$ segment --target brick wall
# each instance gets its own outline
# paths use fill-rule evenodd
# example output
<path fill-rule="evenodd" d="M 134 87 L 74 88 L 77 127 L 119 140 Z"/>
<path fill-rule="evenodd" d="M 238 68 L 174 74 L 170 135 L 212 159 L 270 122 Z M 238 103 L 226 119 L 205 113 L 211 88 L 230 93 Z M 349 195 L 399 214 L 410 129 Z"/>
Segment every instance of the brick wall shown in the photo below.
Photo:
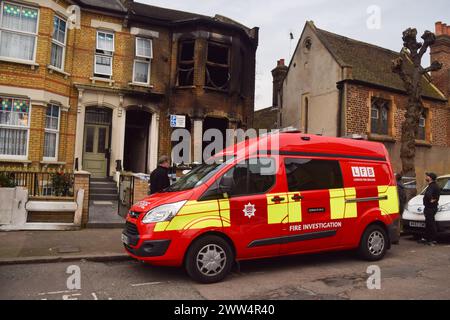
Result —
<path fill-rule="evenodd" d="M 75 174 L 74 189 L 75 198 L 77 195 L 79 190 L 82 189 L 84 190 L 83 208 L 82 219 L 82 227 L 85 227 L 87 225 L 89 218 L 89 204 L 90 178 L 90 174 L 85 172 L 76 172 Z"/>
<path fill-rule="evenodd" d="M 36 51 L 36 62 L 39 66 L 32 68 L 31 66 L 15 63 L 0 61 L 0 85 L 11 86 L 18 88 L 42 90 L 65 97 L 69 97 L 71 90 L 71 79 L 60 73 L 50 71 L 46 66 L 50 64 L 51 46 L 51 41 L 53 29 L 53 21 L 55 12 L 49 8 L 39 7 L 39 24 L 38 37 Z M 30 116 L 30 132 L 28 155 L 28 159 L 32 163 L 27 165 L 37 169 L 42 168 L 45 124 L 45 114 L 46 108 L 40 104 L 36 104 L 32 102 Z M 60 121 L 60 130 L 58 162 L 67 162 L 65 168 L 72 169 L 73 165 L 73 151 L 75 131 L 75 127 L 73 124 L 73 118 L 67 112 L 62 111 Z M 66 57 L 66 69 L 69 71 L 73 61 L 73 57 L 70 50 L 73 39 L 73 32 L 68 30 Z M 1 161 L 0 166 L 4 168 L 11 166 L 11 162 Z M 64 1 L 57 1 L 60 5 L 65 6 L 69 5 Z M 9 92 L 1 92 L 5 95 Z M 18 169 L 21 167 L 16 164 Z M 69 113 L 74 111 L 70 109 Z"/>
<path fill-rule="evenodd" d="M 391 106 L 389 120 L 389 136 L 396 141 L 401 141 L 401 130 L 406 110 L 407 101 L 407 97 L 401 94 L 375 89 L 360 85 L 349 84 L 347 87 L 347 104 L 345 124 L 346 126 L 346 134 L 355 134 L 370 135 L 370 110 L 372 97 L 378 97 L 391 101 Z M 448 134 L 449 121 L 450 117 L 450 109 L 445 102 L 435 101 L 427 99 L 424 102 L 425 107 L 428 111 L 428 117 L 426 133 L 427 141 L 432 145 L 437 146 L 450 147 L 450 138 Z"/>
<path fill-rule="evenodd" d="M 437 21 L 435 34 L 436 32 L 437 39 L 435 43 L 431 48 L 431 61 L 438 61 L 444 65 L 441 70 L 432 73 L 433 82 L 447 97 L 450 96 L 450 26 Z"/>
<path fill-rule="evenodd" d="M 148 197 L 149 189 L 149 185 L 147 181 L 136 178 L 135 177 L 134 184 L 134 193 L 133 195 L 134 203 L 141 201 L 147 197 Z"/>

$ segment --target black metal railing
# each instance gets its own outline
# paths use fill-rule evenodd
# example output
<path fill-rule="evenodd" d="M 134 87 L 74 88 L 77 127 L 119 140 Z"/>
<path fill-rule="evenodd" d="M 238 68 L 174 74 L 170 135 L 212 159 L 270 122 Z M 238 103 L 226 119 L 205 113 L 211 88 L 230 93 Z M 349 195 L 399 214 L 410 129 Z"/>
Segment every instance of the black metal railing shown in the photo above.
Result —
<path fill-rule="evenodd" d="M 28 190 L 29 196 L 36 197 L 74 197 L 74 174 L 70 172 L 47 171 L 43 172 L 33 171 L 0 171 L 0 177 L 3 184 L 8 187 L 23 187 Z"/>

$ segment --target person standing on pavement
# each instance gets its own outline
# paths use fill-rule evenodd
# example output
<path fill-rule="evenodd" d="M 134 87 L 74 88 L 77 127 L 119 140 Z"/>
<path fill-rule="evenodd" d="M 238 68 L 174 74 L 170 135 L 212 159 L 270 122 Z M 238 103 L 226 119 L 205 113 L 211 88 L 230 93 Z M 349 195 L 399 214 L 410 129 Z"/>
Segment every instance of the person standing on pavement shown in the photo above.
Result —
<path fill-rule="evenodd" d="M 426 243 L 432 246 L 436 245 L 437 235 L 438 232 L 435 217 L 436 213 L 437 215 L 441 189 L 439 187 L 436 182 L 437 178 L 437 175 L 433 173 L 426 173 L 426 182 L 429 184 L 425 192 L 423 203 L 425 207 L 424 212 L 426 220 L 426 229 L 425 238 L 420 241 Z"/>
<path fill-rule="evenodd" d="M 402 176 L 401 174 L 397 174 L 396 176 L 397 184 L 397 188 L 399 200 L 399 209 L 401 210 L 398 212 L 402 215 L 404 211 L 405 206 L 407 201 L 407 195 L 406 197 L 405 187 L 402 182 Z"/>
<path fill-rule="evenodd" d="M 168 156 L 162 156 L 158 162 L 158 168 L 154 170 L 151 174 L 150 179 L 150 194 L 152 195 L 160 192 L 164 190 L 170 186 L 169 172 L 170 164 Z"/>

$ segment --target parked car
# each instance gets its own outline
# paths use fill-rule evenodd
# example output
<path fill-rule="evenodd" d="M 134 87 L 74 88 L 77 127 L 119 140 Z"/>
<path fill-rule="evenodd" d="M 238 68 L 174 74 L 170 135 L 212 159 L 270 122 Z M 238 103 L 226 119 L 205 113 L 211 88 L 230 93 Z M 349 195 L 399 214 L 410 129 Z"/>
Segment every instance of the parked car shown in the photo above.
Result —
<path fill-rule="evenodd" d="M 426 189 L 421 194 L 410 200 L 406 207 L 402 217 L 403 223 L 403 230 L 406 234 L 410 234 L 420 236 L 424 234 L 426 229 L 424 210 L 423 199 Z M 435 218 L 438 228 L 438 233 L 450 233 L 450 175 L 446 175 L 438 178 L 437 183 L 441 189 L 441 194 L 438 212 Z"/>
<path fill-rule="evenodd" d="M 299 133 L 281 133 L 249 140 L 225 150 L 216 156 L 223 162 L 201 165 L 182 178 L 162 193 L 156 194 L 133 206 L 129 212 L 122 240 L 127 252 L 135 259 L 155 265 L 184 267 L 192 278 L 203 283 L 218 282 L 225 278 L 236 261 L 316 252 L 357 249 L 362 257 L 369 261 L 378 261 L 384 257 L 388 249 L 399 240 L 400 215 L 396 182 L 387 151 L 382 143 L 306 135 Z"/>

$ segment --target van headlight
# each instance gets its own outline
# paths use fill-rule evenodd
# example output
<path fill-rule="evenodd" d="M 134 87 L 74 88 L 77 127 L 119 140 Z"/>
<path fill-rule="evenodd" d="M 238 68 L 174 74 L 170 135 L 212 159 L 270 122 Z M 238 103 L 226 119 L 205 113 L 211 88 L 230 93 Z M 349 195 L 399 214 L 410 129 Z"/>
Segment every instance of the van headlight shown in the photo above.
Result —
<path fill-rule="evenodd" d="M 175 217 L 181 209 L 186 203 L 188 201 L 183 201 L 171 204 L 162 205 L 151 210 L 143 217 L 142 223 L 147 224 L 163 222 L 169 221 Z"/>
<path fill-rule="evenodd" d="M 439 207 L 438 212 L 441 212 L 450 211 L 450 203 L 448 203 Z"/>

